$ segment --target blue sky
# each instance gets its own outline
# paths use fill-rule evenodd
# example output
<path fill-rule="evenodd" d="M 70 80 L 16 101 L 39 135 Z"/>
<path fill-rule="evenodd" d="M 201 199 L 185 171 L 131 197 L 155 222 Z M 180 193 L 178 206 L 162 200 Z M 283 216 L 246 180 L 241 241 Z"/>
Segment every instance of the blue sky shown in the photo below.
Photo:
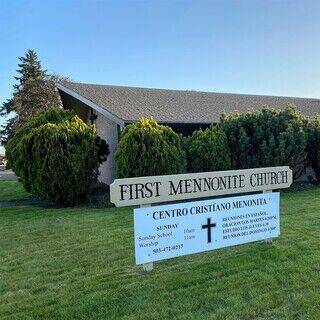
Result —
<path fill-rule="evenodd" d="M 17 57 L 23 55 L 29 47 L 36 50 L 44 68 L 81 82 L 150 87 L 259 94 L 299 96 L 320 98 L 320 21 L 319 17 L 320 1 L 275 1 L 271 0 L 259 1 L 213 1 L 173 1 L 102 1 L 86 0 L 68 1 L 2 0 L 0 14 L 0 103 L 10 97 L 18 62 Z"/>

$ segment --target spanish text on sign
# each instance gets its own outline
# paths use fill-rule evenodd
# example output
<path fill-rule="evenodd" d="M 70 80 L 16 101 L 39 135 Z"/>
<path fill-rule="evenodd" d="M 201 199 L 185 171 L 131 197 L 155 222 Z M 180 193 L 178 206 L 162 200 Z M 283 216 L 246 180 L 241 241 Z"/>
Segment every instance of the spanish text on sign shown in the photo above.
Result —
<path fill-rule="evenodd" d="M 175 204 L 134 209 L 134 223 L 135 243 L 136 263 L 141 264 L 164 259 L 236 245 L 276 237 L 280 234 L 279 209 L 279 193 L 265 193 L 252 195 Z"/>

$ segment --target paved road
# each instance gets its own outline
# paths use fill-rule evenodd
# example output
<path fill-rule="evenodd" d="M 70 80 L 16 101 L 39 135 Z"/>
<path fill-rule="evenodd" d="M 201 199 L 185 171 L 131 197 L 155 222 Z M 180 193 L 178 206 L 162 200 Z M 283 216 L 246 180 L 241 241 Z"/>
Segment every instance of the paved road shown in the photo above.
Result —
<path fill-rule="evenodd" d="M 0 171 L 0 180 L 17 180 L 18 178 L 19 177 L 15 176 L 13 172 L 11 171 L 13 170 L 7 170 L 3 171 Z"/>

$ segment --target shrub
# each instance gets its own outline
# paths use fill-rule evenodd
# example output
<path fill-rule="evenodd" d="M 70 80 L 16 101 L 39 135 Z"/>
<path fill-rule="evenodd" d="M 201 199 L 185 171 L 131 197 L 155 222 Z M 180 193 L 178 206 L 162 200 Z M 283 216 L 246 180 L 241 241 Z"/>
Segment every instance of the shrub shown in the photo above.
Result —
<path fill-rule="evenodd" d="M 151 118 L 143 118 L 135 124 L 129 125 L 123 130 L 116 153 L 117 171 L 118 178 L 125 177 L 132 177 L 157 175 L 178 174 L 183 172 L 185 168 L 185 154 L 182 148 L 180 137 L 170 127 L 157 124 L 157 122 Z"/>
<path fill-rule="evenodd" d="M 79 199 L 85 196 L 91 183 L 96 180 L 98 174 L 99 160 L 102 161 L 101 156 L 97 154 L 101 148 L 101 142 L 97 137 L 95 128 L 87 125 L 71 111 L 60 110 L 56 109 L 50 109 L 40 113 L 29 121 L 20 129 L 15 134 L 9 141 L 6 148 L 6 152 L 10 163 L 14 172 L 19 176 L 26 190 L 37 196 L 59 205 L 74 205 L 78 203 Z"/>
<path fill-rule="evenodd" d="M 293 105 L 289 105 L 285 110 L 276 110 L 269 108 L 263 108 L 262 111 L 252 111 L 241 114 L 237 112 L 221 115 L 221 124 L 226 133 L 231 153 L 232 164 L 235 169 L 287 165 L 291 167 L 295 178 L 300 176 L 306 166 L 307 150 L 307 136 L 305 130 L 306 119 Z"/>
<path fill-rule="evenodd" d="M 317 182 L 320 183 L 320 116 L 318 113 L 318 115 L 311 118 L 307 125 L 308 141 L 307 145 L 308 147 L 308 163 L 313 169 L 314 170 Z"/>
<path fill-rule="evenodd" d="M 201 129 L 193 132 L 193 134 L 187 139 L 186 146 L 187 157 L 188 167 L 188 171 L 193 172 L 206 172 L 213 171 L 226 170 L 231 168 L 230 152 L 226 135 L 220 125 L 211 125 L 210 128 L 203 130 Z"/>

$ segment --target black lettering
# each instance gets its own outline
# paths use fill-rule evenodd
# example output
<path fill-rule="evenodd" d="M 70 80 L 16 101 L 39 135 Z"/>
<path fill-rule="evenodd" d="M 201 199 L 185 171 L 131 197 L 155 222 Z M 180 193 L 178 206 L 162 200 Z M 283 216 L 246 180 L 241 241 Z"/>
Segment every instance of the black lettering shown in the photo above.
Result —
<path fill-rule="evenodd" d="M 253 183 L 253 177 L 257 174 L 251 174 L 250 179 L 250 183 L 252 187 L 255 187 L 256 186 L 256 182 L 254 185 Z"/>
<path fill-rule="evenodd" d="M 206 190 L 210 191 L 211 189 L 211 178 L 204 178 L 204 191 L 208 191 Z"/>
<path fill-rule="evenodd" d="M 275 172 L 271 172 L 271 186 L 273 184 L 277 184 L 276 177 L 276 173 Z"/>
<path fill-rule="evenodd" d="M 124 190 L 124 187 L 128 187 L 128 185 L 124 184 L 126 185 L 120 185 L 120 191 L 121 195 L 120 200 L 123 201 L 124 199 L 124 194 L 127 193 L 127 190 Z"/>
<path fill-rule="evenodd" d="M 226 177 L 219 177 L 219 180 L 220 190 L 225 189 L 226 189 L 226 183 L 224 179 Z"/>
<path fill-rule="evenodd" d="M 134 199 L 139 199 L 138 193 L 139 194 L 140 192 L 142 200 L 144 197 L 143 188 L 144 190 L 144 184 L 139 183 L 139 184 L 134 185 L 137 187 L 135 188 L 136 194 L 136 198 Z"/>
<path fill-rule="evenodd" d="M 151 188 L 149 188 L 153 186 L 153 183 L 149 183 L 151 182 L 147 183 L 144 185 L 144 186 L 147 192 L 144 193 L 144 195 L 147 199 L 148 198 L 152 197 L 153 193 L 153 190 Z M 149 186 L 150 184 L 150 187 Z"/>
<path fill-rule="evenodd" d="M 185 181 L 185 193 L 192 193 L 192 190 L 190 189 L 191 185 L 191 179 L 187 179 L 183 181 Z"/>
<path fill-rule="evenodd" d="M 246 176 L 242 175 L 239 175 L 239 187 L 241 188 L 245 187 L 244 181 L 244 177 Z"/>
<path fill-rule="evenodd" d="M 180 180 L 178 185 L 176 189 L 175 190 L 174 185 L 172 181 L 169 181 L 169 195 L 175 195 L 179 193 L 181 194 L 182 192 L 182 181 Z"/>
<path fill-rule="evenodd" d="M 161 182 L 157 182 L 153 183 L 156 185 L 156 195 L 154 196 L 159 197 L 160 196 L 159 189 L 159 185 L 161 185 Z"/>
<path fill-rule="evenodd" d="M 194 188 L 193 192 L 198 192 L 198 191 L 201 192 L 201 181 L 202 179 L 200 178 L 198 179 L 193 179 L 194 184 Z M 197 190 L 196 189 L 197 186 Z"/>

